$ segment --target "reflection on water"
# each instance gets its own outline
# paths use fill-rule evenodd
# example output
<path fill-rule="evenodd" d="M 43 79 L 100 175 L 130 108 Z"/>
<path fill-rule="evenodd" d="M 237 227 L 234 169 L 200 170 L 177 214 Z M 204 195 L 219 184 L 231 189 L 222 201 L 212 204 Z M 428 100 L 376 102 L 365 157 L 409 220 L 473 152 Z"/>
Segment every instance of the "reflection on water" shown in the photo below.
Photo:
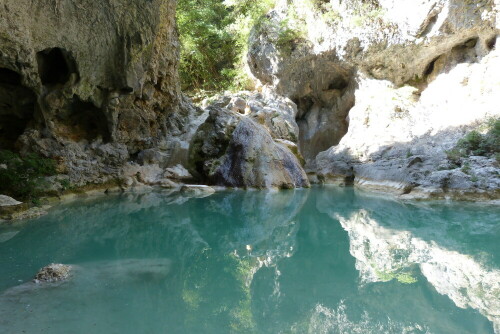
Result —
<path fill-rule="evenodd" d="M 427 280 L 439 293 L 447 295 L 457 306 L 463 308 L 470 307 L 478 310 L 494 323 L 496 330 L 500 329 L 500 270 L 486 268 L 469 256 L 445 249 L 433 241 L 426 241 L 416 237 L 411 232 L 395 230 L 380 226 L 376 220 L 372 219 L 366 210 L 361 210 L 346 218 L 336 215 L 343 228 L 348 232 L 350 240 L 350 254 L 356 258 L 356 267 L 359 271 L 363 282 L 389 281 L 394 278 L 403 283 L 413 283 L 417 281 L 412 274 L 413 266 L 417 265 Z"/>
<path fill-rule="evenodd" d="M 0 333 L 26 332 L 77 333 L 101 332 L 112 333 L 392 333 L 494 333 L 494 325 L 499 334 L 500 299 L 498 245 L 500 211 L 498 207 L 475 204 L 406 204 L 387 199 L 355 193 L 352 189 L 317 188 L 308 190 L 274 192 L 256 191 L 231 191 L 218 193 L 205 198 L 190 198 L 177 194 L 159 193 L 117 195 L 60 206 L 48 215 L 21 226 L 3 227 L 0 234 Z M 75 268 L 71 281 L 47 286 L 36 285 L 29 280 L 39 268 L 51 262 L 72 264 Z"/>

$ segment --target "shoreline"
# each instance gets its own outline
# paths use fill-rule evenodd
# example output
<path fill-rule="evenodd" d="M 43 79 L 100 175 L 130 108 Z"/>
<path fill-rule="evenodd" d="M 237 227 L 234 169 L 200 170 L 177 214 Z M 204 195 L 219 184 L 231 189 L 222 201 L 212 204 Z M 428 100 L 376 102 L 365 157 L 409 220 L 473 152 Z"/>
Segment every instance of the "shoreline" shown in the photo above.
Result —
<path fill-rule="evenodd" d="M 293 189 L 257 189 L 251 188 L 247 189 L 202 185 L 181 185 L 175 188 L 165 188 L 153 185 L 146 185 L 124 188 L 117 185 L 103 184 L 99 185 L 85 186 L 59 196 L 48 196 L 40 198 L 41 205 L 31 205 L 23 203 L 14 207 L 0 209 L 0 226 L 12 224 L 25 220 L 32 219 L 46 215 L 50 209 L 60 205 L 84 199 L 103 197 L 109 195 L 157 191 L 182 194 L 182 187 L 205 187 L 215 190 L 209 192 L 206 196 L 216 192 L 233 190 L 238 191 L 266 191 L 270 192 L 289 191 Z M 330 179 L 322 183 L 313 183 L 310 188 L 296 188 L 292 190 L 306 190 L 320 187 L 336 189 L 343 189 L 350 188 L 365 195 L 390 198 L 398 201 L 409 202 L 462 202 L 484 204 L 496 206 L 500 204 L 500 189 L 492 194 L 485 192 L 468 192 L 464 190 L 455 190 L 444 192 L 438 188 L 413 188 L 409 194 L 402 193 L 401 183 L 366 180 L 357 181 L 347 185 L 341 179 L 335 180 Z M 196 197 L 201 195 L 190 195 Z"/>

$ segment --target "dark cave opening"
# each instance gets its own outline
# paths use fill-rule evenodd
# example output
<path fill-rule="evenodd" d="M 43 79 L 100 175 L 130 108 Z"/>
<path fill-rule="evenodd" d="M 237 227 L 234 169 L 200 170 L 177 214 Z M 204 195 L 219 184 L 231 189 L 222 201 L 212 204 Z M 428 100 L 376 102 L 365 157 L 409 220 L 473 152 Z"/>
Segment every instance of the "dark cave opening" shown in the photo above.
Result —
<path fill-rule="evenodd" d="M 347 186 L 353 186 L 355 182 L 355 177 L 352 166 L 351 169 L 351 173 L 353 174 L 345 176 L 344 181 L 344 185 Z"/>
<path fill-rule="evenodd" d="M 111 138 L 110 131 L 109 131 L 107 118 L 103 111 L 90 102 L 82 101 L 78 96 L 74 96 L 67 115 L 64 119 L 59 119 L 60 123 L 64 125 L 69 131 L 65 131 L 67 136 L 69 135 L 73 140 L 78 141 L 84 139 L 90 141 L 100 138 L 102 138 L 103 142 L 109 142 Z"/>
<path fill-rule="evenodd" d="M 33 120 L 37 101 L 36 97 L 32 90 L 22 85 L 22 78 L 20 74 L 9 69 L 4 68 L 0 68 L 0 149 L 16 150 L 16 142 Z"/>
<path fill-rule="evenodd" d="M 342 69 L 338 69 L 329 73 L 321 73 L 316 75 L 312 81 L 303 84 L 300 91 L 291 96 L 291 100 L 297 105 L 297 113 L 295 119 L 299 129 L 298 147 L 301 153 L 307 162 L 312 162 L 319 153 L 333 146 L 337 145 L 347 132 L 349 124 L 348 125 L 347 116 L 355 103 L 355 90 L 356 84 L 348 70 Z"/>
<path fill-rule="evenodd" d="M 63 49 L 59 48 L 51 48 L 38 52 L 37 55 L 38 70 L 41 81 L 44 86 L 63 85 L 67 83 L 73 73 L 78 74 L 76 63 L 70 53 Z"/>
<path fill-rule="evenodd" d="M 348 82 L 345 78 L 341 77 L 339 77 L 331 81 L 328 87 L 328 90 L 343 90 L 348 87 Z"/>
<path fill-rule="evenodd" d="M 486 45 L 487 49 L 491 51 L 492 50 L 495 48 L 496 44 L 497 36 L 494 36 L 492 37 L 486 41 Z"/>
<path fill-rule="evenodd" d="M 292 98 L 292 100 L 297 106 L 298 112 L 296 118 L 296 120 L 302 120 L 310 109 L 312 108 L 314 104 L 314 99 L 310 96 L 302 96 L 304 97 L 296 98 Z"/>
<path fill-rule="evenodd" d="M 431 75 L 434 70 L 436 61 L 440 58 L 438 57 L 437 57 L 431 61 L 427 66 L 424 71 L 424 77 L 429 77 L 427 76 Z"/>

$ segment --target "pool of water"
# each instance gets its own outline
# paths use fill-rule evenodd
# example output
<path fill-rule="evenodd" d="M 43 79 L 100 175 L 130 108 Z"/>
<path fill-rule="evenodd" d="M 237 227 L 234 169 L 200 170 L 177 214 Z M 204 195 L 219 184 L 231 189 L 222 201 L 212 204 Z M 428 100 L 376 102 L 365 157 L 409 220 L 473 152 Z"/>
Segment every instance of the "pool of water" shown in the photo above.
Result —
<path fill-rule="evenodd" d="M 482 204 L 434 202 L 407 203 L 346 189 L 326 187 L 276 192 L 256 191 L 234 191 L 220 192 L 205 198 L 190 198 L 163 192 L 112 195 L 60 205 L 43 217 L 22 224 L 0 227 L 0 333 L 394 333 L 495 333 L 500 331 L 500 207 Z M 30 281 L 39 268 L 53 262 L 71 264 L 74 268 L 71 280 L 60 284 L 37 285 Z"/>

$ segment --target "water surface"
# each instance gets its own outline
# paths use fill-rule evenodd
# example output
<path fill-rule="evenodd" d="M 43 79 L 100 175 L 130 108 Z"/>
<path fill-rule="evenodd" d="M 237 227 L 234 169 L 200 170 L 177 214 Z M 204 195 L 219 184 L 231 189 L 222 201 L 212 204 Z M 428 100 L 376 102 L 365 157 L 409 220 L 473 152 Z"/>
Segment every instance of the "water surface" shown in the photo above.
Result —
<path fill-rule="evenodd" d="M 113 195 L 66 204 L 53 209 L 48 215 L 24 224 L 0 228 L 0 333 L 475 333 L 500 333 L 500 207 L 482 204 L 434 202 L 430 203 L 406 203 L 344 189 L 327 187 L 277 192 L 255 191 L 226 191 L 204 198 L 190 198 L 161 192 Z M 44 286 L 29 282 L 38 269 L 52 262 L 74 265 L 74 272 L 71 281 Z"/>

